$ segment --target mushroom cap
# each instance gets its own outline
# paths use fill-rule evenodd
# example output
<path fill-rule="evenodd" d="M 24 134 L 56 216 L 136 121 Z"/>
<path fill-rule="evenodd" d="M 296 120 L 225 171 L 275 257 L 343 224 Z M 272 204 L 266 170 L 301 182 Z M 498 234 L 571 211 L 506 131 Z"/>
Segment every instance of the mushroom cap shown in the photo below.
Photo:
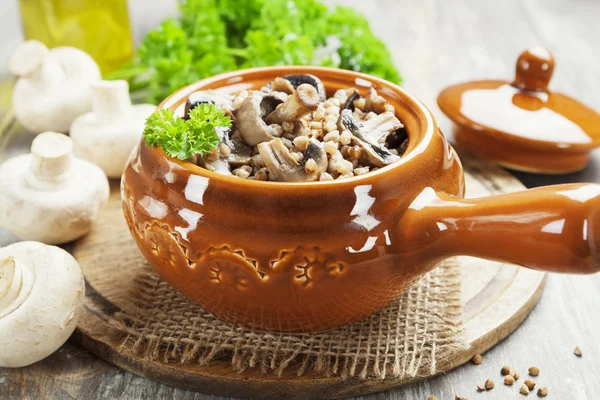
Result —
<path fill-rule="evenodd" d="M 108 200 L 109 192 L 108 180 L 100 168 L 84 160 L 74 158 L 66 180 L 52 190 L 38 190 L 27 183 L 27 174 L 29 174 L 33 156 L 27 153 L 10 159 L 0 166 L 0 224 L 8 231 L 22 240 L 34 240 L 49 244 L 59 244 L 69 242 L 87 233 L 98 216 L 100 206 Z"/>
<path fill-rule="evenodd" d="M 49 51 L 46 45 L 39 41 L 35 40 L 28 40 L 19 46 L 16 52 L 10 57 L 9 64 L 9 71 L 13 74 L 19 76 L 25 76 L 31 74 L 43 61 Z"/>
<path fill-rule="evenodd" d="M 102 120 L 93 112 L 87 113 L 76 118 L 70 129 L 70 135 L 74 143 L 74 154 L 100 167 L 109 178 L 120 178 L 132 149 L 136 146 L 140 139 L 145 126 L 146 119 L 156 110 L 156 106 L 149 104 L 142 104 L 131 107 L 131 114 L 126 118 L 110 120 Z"/>
<path fill-rule="evenodd" d="M 93 59 L 83 51 L 70 47 L 58 47 L 49 51 L 45 57 L 60 65 L 64 71 L 66 79 L 41 85 L 35 80 L 27 76 L 19 78 L 13 91 L 12 102 L 16 117 L 26 130 L 35 133 L 40 133 L 46 131 L 53 131 L 67 133 L 75 118 L 91 110 L 92 106 L 91 97 L 91 90 L 89 83 L 101 79 L 101 74 L 99 68 Z M 10 68 L 18 69 L 14 65 Z"/>
<path fill-rule="evenodd" d="M 0 260 L 10 260 L 14 267 L 15 277 L 22 278 L 22 285 L 16 289 L 18 296 L 11 304 L 4 304 L 9 311 L 5 316 L 0 308 L 0 367 L 24 367 L 45 358 L 62 346 L 76 328 L 79 307 L 85 295 L 84 279 L 78 263 L 70 254 L 60 248 L 35 242 L 21 242 L 0 249 Z M 3 267 L 0 261 L 0 273 Z"/>
<path fill-rule="evenodd" d="M 273 129 L 267 125 L 263 119 L 263 112 L 268 111 L 264 108 L 273 108 L 279 100 L 273 96 L 269 95 L 255 94 L 248 96 L 237 110 L 236 115 L 236 122 L 238 130 L 245 143 L 251 146 L 255 146 L 263 142 L 271 140 L 275 137 Z"/>

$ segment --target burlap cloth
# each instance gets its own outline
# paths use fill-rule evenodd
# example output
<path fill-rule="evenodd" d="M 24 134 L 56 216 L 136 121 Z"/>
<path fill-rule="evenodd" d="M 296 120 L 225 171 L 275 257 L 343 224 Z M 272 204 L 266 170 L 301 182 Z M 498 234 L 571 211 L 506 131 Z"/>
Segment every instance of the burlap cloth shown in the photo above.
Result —
<path fill-rule="evenodd" d="M 150 359 L 160 359 L 166 362 L 207 364 L 216 358 L 230 360 L 234 370 L 241 371 L 247 368 L 259 368 L 262 372 L 280 375 L 288 368 L 292 368 L 299 376 L 311 369 L 329 376 L 368 378 L 384 378 L 390 375 L 399 379 L 428 376 L 438 372 L 437 364 L 453 352 L 468 347 L 461 336 L 460 268 L 457 261 L 449 260 L 419 280 L 410 290 L 379 313 L 352 325 L 324 333 L 295 335 L 259 332 L 223 322 L 179 294 L 149 268 L 135 282 L 136 291 L 132 306 L 118 313 L 111 323 L 126 334 L 121 347 Z"/>

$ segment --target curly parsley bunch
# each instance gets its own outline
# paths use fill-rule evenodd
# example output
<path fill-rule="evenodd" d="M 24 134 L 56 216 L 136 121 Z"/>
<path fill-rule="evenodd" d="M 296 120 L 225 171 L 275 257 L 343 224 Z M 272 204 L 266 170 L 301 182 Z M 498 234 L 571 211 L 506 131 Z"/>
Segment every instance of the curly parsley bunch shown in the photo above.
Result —
<path fill-rule="evenodd" d="M 399 84 L 401 79 L 392 62 L 387 48 L 372 32 L 366 19 L 353 9 L 341 6 L 331 8 L 316 0 L 184 0 L 180 4 L 181 17 L 177 19 L 168 19 L 147 34 L 141 43 L 134 59 L 130 64 L 108 77 L 110 79 L 128 79 L 132 91 L 139 91 L 145 101 L 158 102 L 174 91 L 197 80 L 220 73 L 242 68 L 275 65 L 320 65 L 342 68 L 376 75 Z"/>

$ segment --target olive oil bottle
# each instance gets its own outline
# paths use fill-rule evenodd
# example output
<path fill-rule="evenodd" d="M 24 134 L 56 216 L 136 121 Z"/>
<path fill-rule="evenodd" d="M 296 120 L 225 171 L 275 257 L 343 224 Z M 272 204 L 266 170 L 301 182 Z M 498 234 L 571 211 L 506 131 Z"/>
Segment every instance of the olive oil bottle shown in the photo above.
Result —
<path fill-rule="evenodd" d="M 131 59 L 133 52 L 133 46 L 127 6 L 127 0 L 20 0 L 20 5 L 25 35 L 26 39 L 37 39 L 51 48 L 59 46 L 71 46 L 76 47 L 86 52 L 96 60 L 100 67 L 103 74 L 110 73 Z"/>

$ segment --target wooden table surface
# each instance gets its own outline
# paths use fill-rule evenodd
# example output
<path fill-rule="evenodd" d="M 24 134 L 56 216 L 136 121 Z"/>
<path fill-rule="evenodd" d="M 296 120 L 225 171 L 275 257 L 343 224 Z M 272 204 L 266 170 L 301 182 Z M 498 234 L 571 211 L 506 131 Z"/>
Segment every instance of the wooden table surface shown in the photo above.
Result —
<path fill-rule="evenodd" d="M 552 51 L 557 61 L 551 88 L 575 97 L 600 111 L 600 0 L 513 0 L 493 1 L 471 0 L 375 1 L 353 0 L 344 2 L 367 14 L 376 33 L 386 41 L 405 80 L 404 87 L 421 99 L 431 108 L 445 131 L 449 131 L 449 122 L 436 107 L 435 96 L 444 86 L 458 81 L 495 77 L 511 79 L 517 55 L 528 46 L 543 45 Z M 360 398 L 424 400 L 432 394 L 441 400 L 453 400 L 456 394 L 472 399 L 522 399 L 517 386 L 504 387 L 498 370 L 505 364 L 515 367 L 525 378 L 527 368 L 534 365 L 542 369 L 537 382 L 549 387 L 548 399 L 591 400 L 600 398 L 600 317 L 600 274 L 593 276 L 550 276 L 541 301 L 525 323 L 511 336 L 486 354 L 482 366 L 465 365 L 445 375 L 390 391 Z M 176 389 L 126 372 L 104 362 L 82 349 L 68 343 L 54 355 L 30 367 L 19 369 L 0 369 L 0 399 L 48 399 L 140 399 L 153 398 L 216 400 L 221 398 Z M 529 187 L 563 182 L 600 181 L 600 153 L 596 151 L 589 166 L 581 173 L 559 176 L 539 176 L 518 173 L 514 174 Z M 0 20 L 3 40 L 0 45 L 1 68 L 5 68 L 5 59 L 20 40 L 15 0 L 2 5 Z M 174 1 L 164 0 L 163 6 L 142 7 L 143 0 L 130 1 L 137 38 L 149 23 L 160 18 Z M 476 385 L 481 385 L 488 377 L 496 381 L 496 387 L 492 392 L 476 393 Z M 0 245 L 6 245 L 17 240 L 0 229 Z M 14 145 L 10 153 L 26 149 L 28 139 L 24 138 Z M 573 356 L 573 348 L 578 345 L 583 351 L 583 358 Z"/>

